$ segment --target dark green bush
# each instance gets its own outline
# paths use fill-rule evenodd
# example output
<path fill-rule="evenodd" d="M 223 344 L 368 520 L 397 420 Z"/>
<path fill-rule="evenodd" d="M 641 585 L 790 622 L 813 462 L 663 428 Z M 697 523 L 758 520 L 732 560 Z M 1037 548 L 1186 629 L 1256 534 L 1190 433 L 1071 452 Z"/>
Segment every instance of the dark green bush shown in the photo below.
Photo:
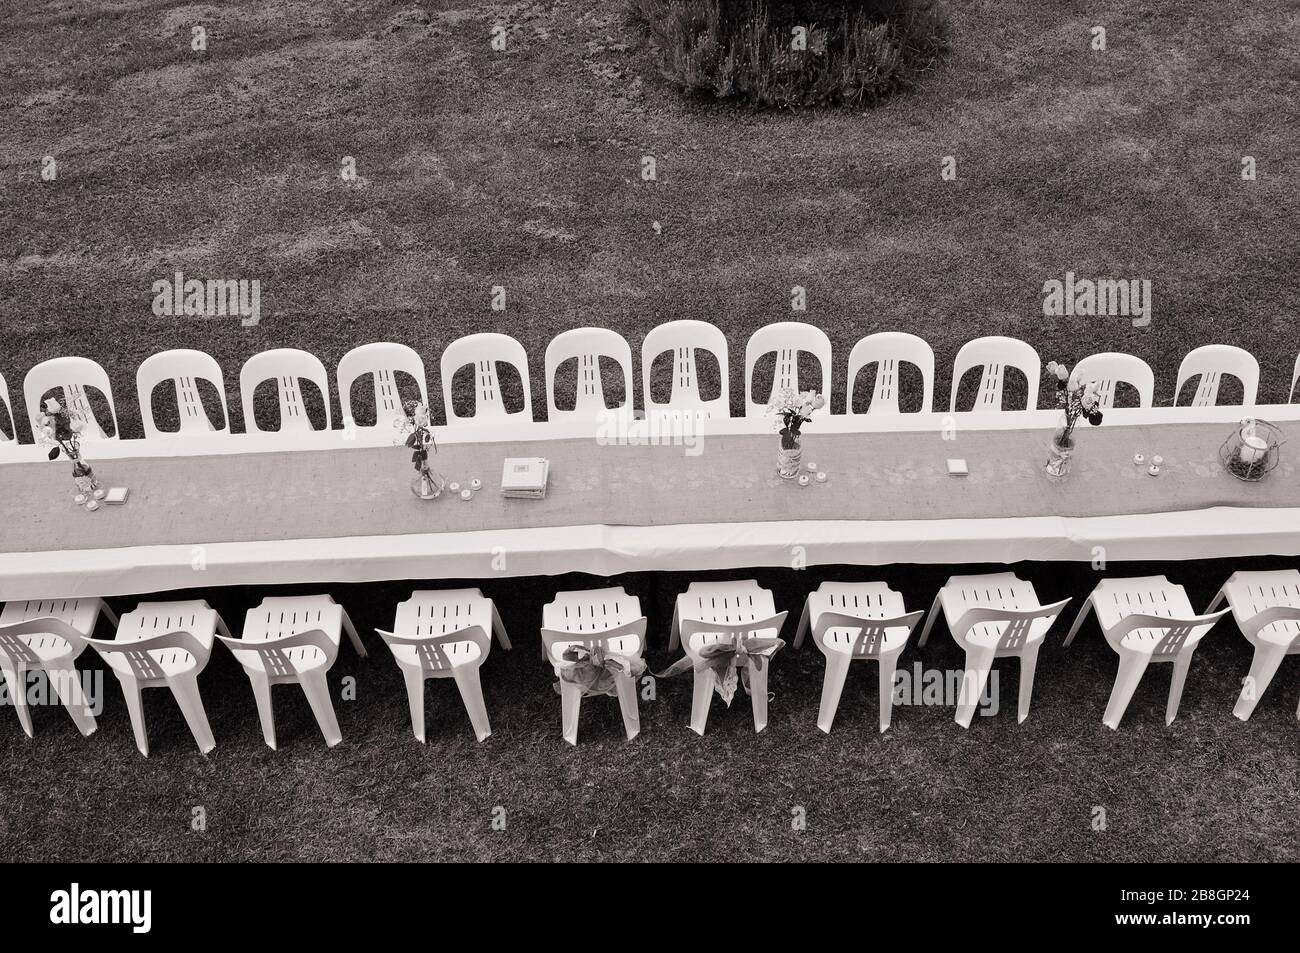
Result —
<path fill-rule="evenodd" d="M 827 105 L 862 106 L 912 84 L 919 76 L 932 69 L 947 47 L 948 16 L 937 0 L 628 0 L 630 18 L 644 29 L 656 44 L 664 77 L 690 94 L 778 107 Z M 806 28 L 806 51 L 793 48 L 794 27 Z"/>

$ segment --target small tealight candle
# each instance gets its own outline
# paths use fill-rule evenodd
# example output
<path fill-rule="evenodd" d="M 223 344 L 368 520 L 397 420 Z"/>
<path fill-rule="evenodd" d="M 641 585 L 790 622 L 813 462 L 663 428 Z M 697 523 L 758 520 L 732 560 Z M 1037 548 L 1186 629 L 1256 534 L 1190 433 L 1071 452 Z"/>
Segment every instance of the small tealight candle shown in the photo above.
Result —
<path fill-rule="evenodd" d="M 475 478 L 471 480 L 469 485 L 472 490 L 476 491 L 482 488 L 482 482 L 479 478 Z"/>
<path fill-rule="evenodd" d="M 1268 446 L 1265 439 L 1255 434 L 1243 435 L 1243 444 L 1239 451 L 1239 456 L 1243 464 L 1251 465 L 1258 463 L 1264 459 L 1268 451 Z"/>
<path fill-rule="evenodd" d="M 90 501 L 86 503 L 86 509 L 90 511 L 94 511 L 98 509 L 100 505 L 99 501 L 95 499 L 91 499 Z"/>
<path fill-rule="evenodd" d="M 460 490 L 460 498 L 464 501 L 468 501 L 472 499 L 474 494 L 472 490 L 468 489 Z"/>
<path fill-rule="evenodd" d="M 801 487 L 805 487 L 810 485 L 811 479 L 809 475 L 805 473 L 806 474 L 801 474 L 798 478 L 798 483 Z"/>
<path fill-rule="evenodd" d="M 1133 460 L 1134 465 L 1141 466 L 1145 464 L 1146 459 L 1144 454 L 1140 452 L 1134 455 Z"/>
<path fill-rule="evenodd" d="M 823 471 L 818 471 L 815 476 L 816 481 L 819 483 L 826 483 L 828 478 L 827 472 Z"/>
<path fill-rule="evenodd" d="M 1157 467 L 1163 467 L 1164 459 L 1161 455 L 1157 454 L 1151 458 L 1151 463 Z"/>
<path fill-rule="evenodd" d="M 447 488 L 452 492 L 458 492 L 462 489 L 458 482 L 450 482 Z"/>
<path fill-rule="evenodd" d="M 1153 463 L 1153 464 L 1148 467 L 1148 471 L 1149 475 L 1153 476 L 1158 476 L 1161 471 L 1161 467 Z"/>
<path fill-rule="evenodd" d="M 818 464 L 810 462 L 805 465 L 806 470 L 810 473 L 816 473 L 818 470 Z"/>

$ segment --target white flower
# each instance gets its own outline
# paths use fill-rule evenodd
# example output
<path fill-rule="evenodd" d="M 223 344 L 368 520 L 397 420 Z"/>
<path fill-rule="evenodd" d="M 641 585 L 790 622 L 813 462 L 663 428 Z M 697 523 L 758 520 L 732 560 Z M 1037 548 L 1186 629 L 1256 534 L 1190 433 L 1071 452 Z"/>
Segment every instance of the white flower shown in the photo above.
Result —
<path fill-rule="evenodd" d="M 82 420 L 76 419 L 71 422 L 70 427 L 73 432 L 80 433 L 84 431 L 86 426 Z"/>
<path fill-rule="evenodd" d="M 51 414 L 59 412 L 62 408 L 58 400 L 54 398 L 49 398 L 45 400 L 44 405 L 46 411 Z"/>

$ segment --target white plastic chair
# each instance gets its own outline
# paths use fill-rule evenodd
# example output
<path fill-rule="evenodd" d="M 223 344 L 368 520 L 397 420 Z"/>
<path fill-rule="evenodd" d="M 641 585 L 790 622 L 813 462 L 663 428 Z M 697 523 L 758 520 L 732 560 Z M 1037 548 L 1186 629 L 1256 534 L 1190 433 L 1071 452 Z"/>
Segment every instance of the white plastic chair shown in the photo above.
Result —
<path fill-rule="evenodd" d="M 746 416 L 762 416 L 766 414 L 770 396 L 783 389 L 801 390 L 798 369 L 800 352 L 807 352 L 816 357 L 820 365 L 820 378 L 815 389 L 826 399 L 828 409 L 831 404 L 832 347 L 828 336 L 819 328 L 803 322 L 784 321 L 761 327 L 752 334 L 746 345 L 745 360 Z M 759 359 L 774 351 L 777 356 L 769 396 L 760 402 L 753 391 L 753 370 Z"/>
<path fill-rule="evenodd" d="M 496 333 L 477 333 L 452 341 L 441 356 L 441 374 L 447 424 L 512 416 L 516 416 L 525 421 L 532 421 L 531 394 L 527 353 L 522 344 L 508 335 Z M 473 415 L 464 416 L 457 413 L 453 399 L 453 381 L 456 373 L 462 366 L 474 365 L 475 402 Z M 498 362 L 513 364 L 519 373 L 523 400 L 522 411 L 507 412 L 501 391 L 496 368 Z"/>
<path fill-rule="evenodd" d="M 1199 375 L 1200 379 L 1190 406 L 1197 407 L 1214 406 L 1217 402 L 1218 392 L 1222 376 L 1226 374 L 1237 377 L 1241 381 L 1243 390 L 1243 406 L 1253 406 L 1256 402 L 1260 370 L 1254 355 L 1238 347 L 1227 345 L 1204 345 L 1189 352 L 1180 363 L 1174 400 L 1175 407 L 1185 382 Z"/>
<path fill-rule="evenodd" d="M 646 417 L 690 413 L 705 418 L 726 418 L 730 416 L 728 346 L 724 333 L 713 325 L 698 320 L 675 320 L 659 325 L 648 332 L 642 343 L 642 365 L 643 407 Z M 714 354 L 719 370 L 719 396 L 708 401 L 701 398 L 695 356 L 697 349 Z M 652 370 L 655 359 L 664 352 L 673 352 L 672 383 L 668 403 L 656 402 L 652 396 Z"/>
<path fill-rule="evenodd" d="M 301 432 L 315 429 L 306 411 L 301 388 L 301 380 L 307 380 L 319 389 L 323 400 L 325 416 L 325 430 L 331 429 L 330 393 L 327 372 L 320 359 L 306 351 L 292 348 L 278 348 L 255 354 L 244 363 L 240 373 L 240 383 L 245 432 L 275 432 L 265 430 L 257 424 L 254 408 L 255 391 L 262 382 L 274 379 L 277 384 L 280 408 L 279 432 Z"/>
<path fill-rule="evenodd" d="M 428 394 L 425 366 L 418 353 L 406 345 L 389 342 L 376 342 L 359 346 L 348 351 L 339 361 L 336 373 L 336 379 L 344 425 L 357 426 L 351 403 L 353 385 L 360 376 L 371 374 L 374 387 L 375 427 L 392 427 L 394 421 L 406 417 L 396 377 L 399 372 L 411 376 L 417 383 L 421 402 L 428 406 Z"/>
<path fill-rule="evenodd" d="M 159 687 L 171 690 L 201 752 L 205 755 L 216 747 L 198 686 L 198 676 L 207 665 L 218 630 L 228 638 L 230 633 L 217 613 L 203 600 L 188 601 L 141 603 L 136 609 L 121 616 L 114 641 L 86 639 L 118 678 L 126 701 L 138 750 L 147 758 L 149 747 L 141 695 L 143 689 Z"/>
<path fill-rule="evenodd" d="M 35 418 L 43 412 L 43 397 L 50 391 L 59 391 L 57 398 L 72 415 L 86 421 L 88 428 L 84 435 L 102 439 L 116 439 L 120 436 L 110 382 L 106 371 L 95 361 L 80 357 L 60 357 L 45 361 L 32 368 L 24 378 L 24 397 L 33 434 L 39 433 L 39 425 Z M 98 389 L 105 398 L 113 431 L 111 438 L 104 427 L 104 422 L 97 419 L 86 393 L 88 387 Z"/>
<path fill-rule="evenodd" d="M 13 436 L 7 435 L 5 427 L 0 426 L 0 443 L 11 441 L 17 444 L 18 438 L 18 433 L 16 425 L 16 420 L 13 415 L 8 388 L 4 376 L 0 373 L 0 403 L 8 419 L 8 430 Z"/>
<path fill-rule="evenodd" d="M 1006 367 L 1018 368 L 1026 376 L 1027 386 L 1025 409 L 1032 409 L 1036 407 L 1040 381 L 1041 363 L 1036 350 L 1024 341 L 1006 336 L 988 336 L 975 339 L 964 344 L 956 356 L 951 384 L 950 412 L 955 412 L 960 383 L 965 373 L 975 367 L 983 367 L 977 396 L 972 412 L 997 412 L 1001 410 Z"/>
<path fill-rule="evenodd" d="M 491 646 L 491 633 L 495 632 L 503 648 L 509 650 L 511 645 L 495 605 L 477 589 L 455 590 L 417 590 L 408 600 L 398 603 L 393 632 L 377 630 L 392 651 L 405 680 L 414 735 L 422 743 L 426 742 L 424 710 L 424 681 L 431 678 L 454 678 L 478 740 L 482 742 L 491 732 L 480 681 L 479 669 L 488 656 Z"/>
<path fill-rule="evenodd" d="M 1213 613 L 1226 600 L 1241 632 L 1255 649 L 1249 673 L 1234 709 L 1235 716 L 1244 721 L 1249 718 L 1287 655 L 1300 655 L 1300 570 L 1236 571 L 1216 595 L 1206 612 Z"/>
<path fill-rule="evenodd" d="M 272 685 L 295 683 L 301 686 L 320 726 L 328 747 L 333 747 L 342 740 L 331 698 L 326 674 L 336 659 L 344 629 L 360 657 L 365 657 L 367 653 L 346 611 L 327 594 L 292 597 L 266 597 L 258 607 L 248 610 L 240 639 L 217 635 L 244 667 L 254 692 L 266 745 L 275 750 L 276 740 L 271 693 Z"/>
<path fill-rule="evenodd" d="M 1154 373 L 1148 364 L 1137 356 L 1116 352 L 1101 352 L 1086 357 L 1077 363 L 1073 373 L 1083 383 L 1094 381 L 1098 382 L 1099 409 L 1104 411 L 1113 407 L 1116 383 L 1126 383 L 1132 385 L 1138 393 L 1140 408 L 1152 407 L 1154 392 Z"/>
<path fill-rule="evenodd" d="M 639 598 L 626 593 L 622 586 L 598 590 L 557 592 L 555 599 L 543 607 L 542 645 L 545 657 L 551 662 L 559 682 L 562 706 L 562 734 L 565 741 L 576 746 L 580 706 L 583 695 L 583 686 L 563 679 L 559 673 L 569 664 L 562 656 L 570 647 L 598 648 L 606 654 L 620 657 L 630 663 L 642 657 L 645 645 L 646 619 L 641 613 Z M 639 712 L 635 676 L 619 673 L 613 677 L 628 740 L 635 738 L 640 731 Z"/>
<path fill-rule="evenodd" d="M 964 728 L 969 728 L 996 658 L 1015 656 L 1020 660 L 1018 723 L 1022 723 L 1029 713 L 1038 652 L 1047 632 L 1070 599 L 1043 606 L 1039 600 L 1031 582 L 1020 580 L 1012 572 L 980 575 L 952 576 L 938 594 L 929 612 L 918 645 L 925 645 L 940 608 L 954 641 L 965 650 L 966 660 L 955 720 Z"/>
<path fill-rule="evenodd" d="M 892 707 L 893 683 L 898 659 L 923 611 L 906 612 L 902 596 L 882 582 L 853 583 L 827 581 L 807 597 L 793 647 L 800 648 L 806 634 L 811 630 L 814 642 L 827 660 L 817 726 L 829 734 L 838 707 L 851 662 L 855 660 L 876 660 L 879 664 L 879 729 L 882 733 L 890 726 Z"/>
<path fill-rule="evenodd" d="M 1119 656 L 1119 669 L 1103 720 L 1107 727 L 1116 730 L 1148 664 L 1154 662 L 1171 662 L 1174 666 L 1166 710 L 1166 726 L 1176 717 L 1193 653 L 1200 640 L 1228 610 L 1196 616 L 1183 587 L 1172 583 L 1163 575 L 1120 579 L 1105 579 L 1099 582 L 1078 613 L 1064 644 L 1069 646 L 1089 613 L 1093 611 L 1108 643 Z"/>
<path fill-rule="evenodd" d="M 1300 354 L 1298 354 L 1295 364 L 1292 382 L 1289 394 L 1288 402 L 1294 402 L 1296 395 L 1297 385 L 1300 385 Z"/>
<path fill-rule="evenodd" d="M 755 580 L 692 582 L 686 592 L 677 596 L 670 633 L 670 651 L 680 645 L 695 666 L 703 660 L 702 650 L 707 646 L 727 642 L 737 646 L 758 639 L 778 639 L 786 617 L 786 611 L 776 612 L 772 592 L 759 586 Z M 711 669 L 700 670 L 697 666 L 694 675 L 691 729 L 703 736 L 717 676 Z M 765 730 L 768 718 L 768 697 L 767 688 L 769 663 L 750 667 L 750 689 L 756 733 Z"/>
<path fill-rule="evenodd" d="M 178 432 L 229 432 L 229 419 L 223 372 L 214 358 L 201 351 L 190 349 L 175 349 L 154 354 L 141 363 L 137 371 L 137 394 L 145 437 L 151 437 L 166 434 L 157 427 L 152 410 L 152 398 L 155 387 L 160 383 L 171 380 L 174 384 L 179 424 Z M 214 386 L 219 397 L 221 412 L 221 425 L 214 428 L 203 404 L 198 384 L 198 380 L 207 380 Z"/>
<path fill-rule="evenodd" d="M 41 600 L 10 602 L 0 612 L 0 667 L 21 724 L 28 737 L 34 735 L 26 694 L 26 673 L 33 669 L 42 669 L 83 736 L 88 736 L 96 730 L 97 724 L 85 697 L 74 662 L 86 647 L 86 639 L 94 632 L 101 613 L 116 627 L 118 618 L 100 598 L 83 599 Z"/>
<path fill-rule="evenodd" d="M 864 337 L 855 344 L 849 356 L 846 389 L 845 413 L 853 414 L 853 395 L 856 378 L 864 367 L 876 362 L 877 367 L 872 399 L 866 413 L 899 413 L 900 363 L 912 363 L 921 371 L 923 394 L 919 411 L 926 414 L 932 411 L 935 368 L 934 354 L 929 344 L 918 336 L 902 332 L 879 332 Z"/>
<path fill-rule="evenodd" d="M 585 326 L 563 332 L 551 340 L 545 352 L 545 377 L 549 420 L 583 418 L 595 419 L 608 411 L 604 394 L 600 365 L 600 357 L 613 358 L 622 370 L 624 401 L 615 411 L 631 413 L 634 401 L 631 350 L 627 341 L 619 334 L 611 330 Z M 578 360 L 575 405 L 571 411 L 557 408 L 555 375 L 560 365 L 571 359 Z"/>

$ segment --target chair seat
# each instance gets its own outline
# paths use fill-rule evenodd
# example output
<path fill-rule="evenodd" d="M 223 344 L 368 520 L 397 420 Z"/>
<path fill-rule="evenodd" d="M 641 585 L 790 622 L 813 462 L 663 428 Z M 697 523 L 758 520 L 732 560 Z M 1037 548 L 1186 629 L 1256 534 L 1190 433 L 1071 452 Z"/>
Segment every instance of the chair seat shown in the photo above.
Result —
<path fill-rule="evenodd" d="M 264 642 L 316 629 L 322 630 L 335 645 L 341 644 L 342 608 L 329 597 L 316 595 L 296 597 L 267 597 L 257 608 L 248 610 L 241 640 L 249 643 Z M 314 646 L 298 646 L 280 652 L 294 673 L 269 671 L 262 656 L 255 653 L 244 653 L 240 661 L 253 670 L 267 673 L 273 678 L 287 678 L 328 665 L 330 660 L 324 651 Z"/>
<path fill-rule="evenodd" d="M 968 610 L 975 608 L 1003 609 L 1021 611 L 1041 608 L 1041 603 L 1031 582 L 1017 578 L 1013 573 L 996 573 L 980 575 L 953 576 L 940 591 L 939 597 L 950 631 Z M 972 626 L 968 632 L 963 634 L 967 641 L 976 646 L 998 645 L 1008 626 L 1008 622 L 983 622 Z M 1032 621 L 1026 640 L 1030 642 L 1042 640 L 1055 620 L 1046 618 Z"/>
<path fill-rule="evenodd" d="M 697 631 L 691 635 L 686 644 L 691 651 L 697 653 L 707 646 L 730 641 L 734 636 L 730 633 L 716 633 L 704 631 Z M 779 635 L 779 629 L 775 628 L 754 629 L 748 636 L 757 639 L 776 639 Z"/>
<path fill-rule="evenodd" d="M 54 635 L 30 634 L 18 636 L 18 639 L 25 643 L 41 662 L 51 662 L 56 660 L 69 661 L 79 653 L 74 653 L 67 640 Z M 0 656 L 12 665 L 12 660 L 0 649 Z"/>
<path fill-rule="evenodd" d="M 825 582 L 808 596 L 809 619 L 811 627 L 815 629 L 823 612 L 831 612 L 866 620 L 896 618 L 903 616 L 906 611 L 902 595 L 881 582 L 850 583 L 846 582 Z M 847 626 L 834 626 L 826 630 L 823 642 L 825 650 L 851 654 L 858 639 L 859 629 Z M 908 625 L 887 627 L 882 641 L 874 646 L 868 657 L 899 648 L 906 642 L 911 630 Z"/>
<path fill-rule="evenodd" d="M 479 662 L 484 653 L 476 643 L 471 641 L 440 642 L 441 648 L 451 666 L 445 673 L 425 667 L 426 676 L 432 677 L 444 674 L 451 675 L 454 668 L 473 665 Z M 406 645 L 391 645 L 394 656 L 399 664 L 418 666 L 422 664 L 420 651 L 417 647 Z M 418 633 L 422 634 L 440 634 L 438 633 Z"/>
<path fill-rule="evenodd" d="M 1300 569 L 1271 571 L 1237 571 L 1228 581 L 1222 589 L 1238 624 L 1243 630 L 1250 619 L 1267 609 L 1283 606 L 1300 608 Z M 1255 635 L 1256 640 L 1278 645 L 1289 645 L 1288 654 L 1300 654 L 1300 620 L 1282 620 L 1263 627 Z"/>
<path fill-rule="evenodd" d="M 1196 616 L 1184 587 L 1170 582 L 1162 576 L 1127 578 L 1108 578 L 1101 581 L 1090 596 L 1099 623 L 1103 630 L 1108 632 L 1130 615 L 1139 614 L 1172 619 L 1186 619 Z M 1123 645 L 1125 649 L 1153 655 L 1168 638 L 1168 628 L 1139 628 L 1131 631 L 1124 637 Z"/>
<path fill-rule="evenodd" d="M 602 647 L 608 653 L 633 658 L 640 657 L 643 650 L 642 640 L 636 636 L 626 635 L 607 640 Z M 551 645 L 551 661 L 557 665 L 564 664 L 563 654 L 571 646 L 584 644 L 577 641 L 557 641 Z"/>
<path fill-rule="evenodd" d="M 120 617 L 116 638 L 116 642 L 129 642 L 177 631 L 185 631 L 211 651 L 215 640 L 216 615 L 204 600 L 142 603 Z M 159 667 L 162 678 L 142 680 L 144 686 L 164 680 L 166 676 L 174 676 L 199 671 L 199 661 L 191 652 L 177 648 L 148 650 L 147 655 Z M 131 670 L 124 660 L 110 655 L 105 660 L 116 671 L 130 676 Z"/>

